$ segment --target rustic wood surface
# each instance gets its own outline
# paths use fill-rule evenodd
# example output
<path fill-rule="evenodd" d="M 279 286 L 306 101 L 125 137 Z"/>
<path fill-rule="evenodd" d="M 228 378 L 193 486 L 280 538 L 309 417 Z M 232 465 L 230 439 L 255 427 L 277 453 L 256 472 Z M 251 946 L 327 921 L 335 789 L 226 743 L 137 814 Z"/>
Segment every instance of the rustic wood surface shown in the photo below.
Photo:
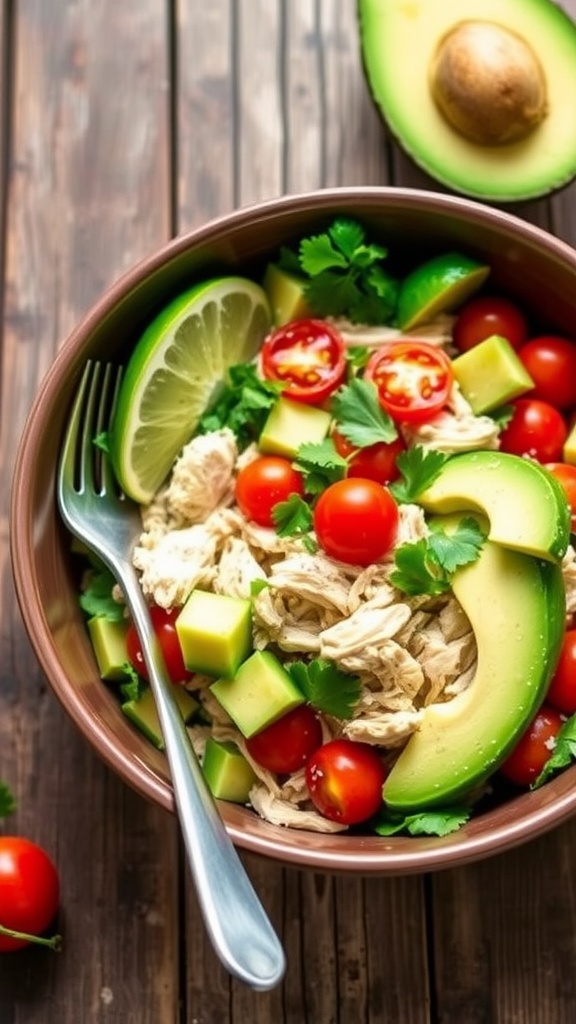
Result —
<path fill-rule="evenodd" d="M 573 1024 L 576 1012 L 576 821 L 535 842 L 475 866 L 426 877 L 366 880 L 301 872 L 245 856 L 245 863 L 284 941 L 289 964 L 285 983 L 271 993 L 257 994 L 226 976 L 204 935 L 174 820 L 129 791 L 97 759 L 56 703 L 37 665 L 16 608 L 9 559 L 9 486 L 15 452 L 30 401 L 58 346 L 107 285 L 172 235 L 258 199 L 330 185 L 390 184 L 435 187 L 392 143 L 373 108 L 361 70 L 354 0 L 5 0 L 0 7 L 0 270 L 2 274 L 1 427 L 1 543 L 0 774 L 17 796 L 18 808 L 8 830 L 33 837 L 53 855 L 62 877 L 62 954 L 32 949 L 0 958 L 0 1024 L 466 1024 Z M 517 207 L 516 212 L 576 244 L 575 185 L 549 200 Z M 564 4 L 576 17 L 576 0 Z"/>

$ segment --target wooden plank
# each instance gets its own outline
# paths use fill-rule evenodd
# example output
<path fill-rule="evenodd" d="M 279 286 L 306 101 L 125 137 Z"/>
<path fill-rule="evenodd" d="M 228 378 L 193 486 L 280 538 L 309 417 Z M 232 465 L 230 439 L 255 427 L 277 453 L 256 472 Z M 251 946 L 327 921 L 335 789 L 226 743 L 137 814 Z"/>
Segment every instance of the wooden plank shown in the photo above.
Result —
<path fill-rule="evenodd" d="M 178 947 L 177 943 L 178 861 L 174 820 L 147 804 L 112 777 L 82 741 L 47 689 L 26 639 L 15 604 L 7 558 L 8 481 L 25 414 L 40 379 L 65 335 L 100 293 L 123 270 L 168 237 L 169 195 L 166 22 L 163 9 L 152 0 L 130 0 L 121 6 L 109 0 L 93 5 L 24 0 L 11 7 L 15 16 L 10 101 L 13 114 L 2 368 L 0 473 L 4 484 L 1 500 L 2 590 L 0 689 L 0 775 L 13 789 L 20 807 L 9 827 L 40 842 L 53 856 L 61 872 L 63 953 L 58 956 L 32 949 L 0 960 L 0 1019 L 15 1024 L 45 1024 L 48 1013 L 63 1024 L 102 1019 L 144 1024 L 175 1020 L 178 1002 Z"/>

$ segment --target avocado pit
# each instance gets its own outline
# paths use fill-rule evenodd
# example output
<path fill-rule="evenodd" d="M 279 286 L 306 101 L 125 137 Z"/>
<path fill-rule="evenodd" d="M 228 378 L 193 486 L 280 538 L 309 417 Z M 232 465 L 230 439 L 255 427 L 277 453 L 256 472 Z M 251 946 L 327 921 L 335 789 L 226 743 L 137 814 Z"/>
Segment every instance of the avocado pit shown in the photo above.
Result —
<path fill-rule="evenodd" d="M 543 120 L 547 113 L 547 96 L 546 79 L 541 65 L 533 50 L 523 38 L 501 25 L 486 21 L 462 21 L 444 35 L 440 41 L 429 68 L 429 78 L 432 95 L 439 110 L 452 127 L 466 138 L 481 145 L 494 146 L 515 142 L 527 137 Z"/>

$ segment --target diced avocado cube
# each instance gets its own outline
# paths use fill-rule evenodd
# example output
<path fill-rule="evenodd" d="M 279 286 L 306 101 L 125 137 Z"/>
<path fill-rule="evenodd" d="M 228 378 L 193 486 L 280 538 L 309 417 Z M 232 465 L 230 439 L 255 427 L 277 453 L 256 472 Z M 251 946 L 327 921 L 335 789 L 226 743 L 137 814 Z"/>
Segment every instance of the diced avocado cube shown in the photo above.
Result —
<path fill-rule="evenodd" d="M 576 465 L 576 421 L 569 432 L 563 447 L 563 461 L 572 465 Z"/>
<path fill-rule="evenodd" d="M 100 674 L 102 679 L 111 681 L 124 679 L 127 675 L 126 668 L 128 661 L 126 645 L 126 636 L 128 628 L 128 621 L 114 621 L 101 616 L 93 616 L 86 622 Z"/>
<path fill-rule="evenodd" d="M 252 652 L 252 608 L 250 600 L 196 589 L 191 593 L 175 622 L 185 664 L 188 670 L 212 676 L 234 676 L 241 662 Z"/>
<path fill-rule="evenodd" d="M 311 313 L 305 297 L 305 279 L 288 272 L 276 264 L 269 263 L 264 274 L 263 287 L 267 294 L 272 312 L 273 320 L 276 326 L 280 326 L 293 320 L 309 317 Z"/>
<path fill-rule="evenodd" d="M 143 692 L 139 699 L 126 701 L 121 706 L 123 713 L 132 721 L 157 749 L 164 750 L 164 742 L 152 690 L 148 687 Z M 185 722 L 189 721 L 194 713 L 198 709 L 199 704 L 195 697 L 182 686 L 174 685 L 173 694 Z"/>
<path fill-rule="evenodd" d="M 221 678 L 211 685 L 211 691 L 245 737 L 250 737 L 281 717 L 293 708 L 303 703 L 305 698 L 275 655 L 267 651 L 256 651 L 241 665 L 233 678 Z"/>
<path fill-rule="evenodd" d="M 211 791 L 216 798 L 237 803 L 244 803 L 248 801 L 250 789 L 256 780 L 256 775 L 252 767 L 242 753 L 234 743 L 229 741 L 217 741 L 213 737 L 209 737 L 206 743 L 202 766 L 204 774 Z"/>
<path fill-rule="evenodd" d="M 319 443 L 327 436 L 331 420 L 331 416 L 327 411 L 312 405 L 294 401 L 284 396 L 280 396 L 272 407 L 266 421 L 258 442 L 261 451 L 268 454 L 282 455 L 288 458 L 294 458 L 300 446 L 305 443 Z"/>
<path fill-rule="evenodd" d="M 504 336 L 492 335 L 452 361 L 453 373 L 463 395 L 469 403 L 475 415 L 481 415 L 497 408 L 507 402 L 534 388 L 534 383 L 516 352 Z"/>

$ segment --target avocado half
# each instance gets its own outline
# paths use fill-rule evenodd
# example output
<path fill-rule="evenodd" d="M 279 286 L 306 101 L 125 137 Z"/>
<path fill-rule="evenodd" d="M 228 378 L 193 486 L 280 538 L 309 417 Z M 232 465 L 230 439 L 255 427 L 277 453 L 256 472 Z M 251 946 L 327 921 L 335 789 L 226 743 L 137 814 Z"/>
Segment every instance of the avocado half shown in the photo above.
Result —
<path fill-rule="evenodd" d="M 515 202 L 543 196 L 568 184 L 576 174 L 576 24 L 552 0 L 358 0 L 361 47 L 365 73 L 376 104 L 397 141 L 425 172 L 456 192 L 487 201 Z M 464 21 L 493 22 L 519 35 L 533 49 L 545 74 L 547 94 L 547 113 L 541 123 L 522 140 L 502 145 L 483 145 L 469 140 L 449 124 L 432 97 L 429 74 L 439 43 L 455 26 Z"/>

